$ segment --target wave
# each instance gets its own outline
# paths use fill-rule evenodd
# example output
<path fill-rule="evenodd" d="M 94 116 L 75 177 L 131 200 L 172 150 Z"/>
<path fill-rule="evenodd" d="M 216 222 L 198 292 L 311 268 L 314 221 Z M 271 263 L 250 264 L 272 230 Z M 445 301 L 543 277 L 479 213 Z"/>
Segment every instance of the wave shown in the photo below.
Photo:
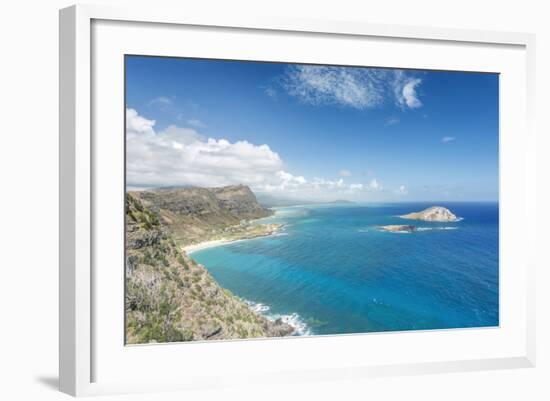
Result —
<path fill-rule="evenodd" d="M 290 234 L 287 232 L 277 232 L 269 236 L 272 237 L 276 237 L 287 236 Z"/>
<path fill-rule="evenodd" d="M 422 232 L 422 231 L 441 230 L 457 230 L 458 228 L 459 227 L 451 226 L 445 226 L 443 227 L 417 227 L 415 231 L 417 231 Z M 394 231 L 391 231 L 391 233 L 404 234 L 410 234 L 414 232 L 414 231 L 402 230 L 398 230 Z M 366 233 L 372 231 L 372 229 L 366 228 L 357 229 L 357 232 L 362 233 Z M 379 229 L 375 231 L 384 232 L 388 232 L 390 231 L 384 230 Z"/>
<path fill-rule="evenodd" d="M 264 313 L 270 310 L 269 306 L 266 305 L 261 303 L 256 303 L 246 300 L 245 301 L 245 302 L 249 307 L 252 310 L 257 313 L 263 314 Z"/>
<path fill-rule="evenodd" d="M 289 315 L 272 315 L 272 318 L 275 320 L 279 318 L 284 322 L 288 324 L 293 327 L 295 331 L 295 335 L 301 336 L 308 335 L 312 334 L 310 329 L 307 324 L 306 324 L 298 313 L 293 313 Z M 265 316 L 268 318 L 270 316 Z"/>
<path fill-rule="evenodd" d="M 259 314 L 272 321 L 276 321 L 278 319 L 291 326 L 294 328 L 294 335 L 301 336 L 308 335 L 312 334 L 311 330 L 298 313 L 284 314 L 279 314 L 269 313 L 270 307 L 267 305 L 261 303 L 257 303 L 247 300 L 243 301 L 248 305 L 250 309 Z"/>
<path fill-rule="evenodd" d="M 417 231 L 421 231 L 438 230 L 454 230 L 458 229 L 458 227 L 450 226 L 447 226 L 443 227 L 419 227 L 418 226 Z"/>

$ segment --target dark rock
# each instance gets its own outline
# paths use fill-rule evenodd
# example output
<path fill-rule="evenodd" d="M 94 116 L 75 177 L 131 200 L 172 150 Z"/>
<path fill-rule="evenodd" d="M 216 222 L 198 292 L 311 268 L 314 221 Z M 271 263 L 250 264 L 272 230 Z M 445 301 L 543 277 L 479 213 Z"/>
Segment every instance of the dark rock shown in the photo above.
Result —
<path fill-rule="evenodd" d="M 416 231 L 416 226 L 412 225 L 388 225 L 384 226 L 379 226 L 380 231 L 397 232 L 412 232 Z"/>
<path fill-rule="evenodd" d="M 130 241 L 128 246 L 135 249 L 139 249 L 147 246 L 151 246 L 160 243 L 160 241 L 163 237 L 162 231 L 158 230 L 151 230 L 143 233 L 143 235 Z"/>
<path fill-rule="evenodd" d="M 291 335 L 294 331 L 294 328 L 290 325 L 282 321 L 282 319 L 278 318 L 273 322 L 269 322 L 266 326 L 267 335 L 270 337 L 279 337 Z"/>
<path fill-rule="evenodd" d="M 206 339 L 210 339 L 221 333 L 222 329 L 220 325 L 210 322 L 201 328 L 201 332 L 202 336 Z"/>

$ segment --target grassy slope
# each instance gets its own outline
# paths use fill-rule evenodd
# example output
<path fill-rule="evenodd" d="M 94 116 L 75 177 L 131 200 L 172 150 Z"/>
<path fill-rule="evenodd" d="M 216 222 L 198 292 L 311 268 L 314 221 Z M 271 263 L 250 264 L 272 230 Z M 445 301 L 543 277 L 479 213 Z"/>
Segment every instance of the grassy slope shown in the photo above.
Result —
<path fill-rule="evenodd" d="M 280 321 L 273 322 L 254 312 L 241 300 L 218 285 L 204 267 L 196 263 L 182 251 L 162 224 L 158 215 L 145 207 L 140 201 L 131 195 L 127 195 L 126 202 L 127 237 L 126 246 L 126 311 L 127 343 L 167 342 L 197 340 L 265 337 L 289 335 L 293 328 Z"/>
<path fill-rule="evenodd" d="M 164 189 L 129 193 L 135 198 L 141 201 L 144 206 L 158 214 L 162 224 L 168 228 L 178 245 L 187 245 L 226 236 L 228 229 L 234 231 L 237 237 L 247 227 L 240 227 L 239 223 L 244 220 L 250 220 L 270 216 L 273 212 L 260 206 L 257 202 L 255 196 L 247 186 L 228 186 L 219 188 L 202 188 Z"/>

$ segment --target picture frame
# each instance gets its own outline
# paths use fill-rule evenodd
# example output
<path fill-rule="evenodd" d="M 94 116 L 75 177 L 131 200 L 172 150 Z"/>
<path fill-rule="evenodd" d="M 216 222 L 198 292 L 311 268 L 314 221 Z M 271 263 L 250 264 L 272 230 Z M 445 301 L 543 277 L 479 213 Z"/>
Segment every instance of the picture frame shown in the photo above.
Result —
<path fill-rule="evenodd" d="M 168 10 L 151 7 L 114 8 L 109 6 L 79 5 L 60 10 L 60 262 L 59 271 L 60 353 L 59 360 L 60 390 L 73 396 L 242 385 L 252 379 L 262 383 L 309 381 L 394 375 L 531 367 L 535 365 L 535 267 L 538 262 L 530 248 L 534 246 L 535 191 L 535 134 L 533 129 L 535 37 L 530 34 L 371 24 L 358 21 L 325 21 L 246 17 L 235 20 L 213 15 L 188 15 L 184 9 Z M 496 57 L 489 71 L 502 73 L 507 68 L 515 68 L 502 85 L 504 98 L 514 90 L 521 94 L 514 104 L 525 108 L 520 111 L 503 103 L 502 111 L 519 116 L 513 120 L 501 119 L 501 205 L 503 263 L 512 267 L 502 271 L 501 313 L 510 313 L 513 323 L 506 317 L 498 329 L 396 333 L 292 339 L 243 341 L 221 344 L 195 344 L 183 350 L 179 344 L 138 347 L 127 353 L 121 338 L 117 339 L 121 360 L 110 360 L 105 332 L 113 329 L 108 324 L 118 315 L 121 330 L 123 318 L 120 310 L 114 311 L 111 320 L 104 319 L 104 305 L 93 296 L 99 290 L 111 298 L 112 287 L 105 286 L 105 275 L 94 271 L 108 253 L 99 254 L 98 235 L 105 234 L 105 214 L 123 217 L 119 206 L 109 206 L 99 198 L 104 193 L 102 177 L 106 169 L 116 170 L 121 156 L 115 148 L 109 151 L 93 135 L 103 124 L 97 100 L 106 94 L 105 88 L 96 86 L 98 82 L 108 82 L 122 94 L 122 82 L 103 78 L 111 60 L 102 53 L 106 38 L 113 42 L 112 52 L 126 52 L 124 42 L 146 29 L 151 43 L 140 43 L 154 53 L 155 40 L 186 27 L 205 40 L 238 41 L 248 35 L 258 35 L 273 44 L 300 37 L 288 51 L 300 52 L 300 44 L 312 40 L 337 40 L 344 45 L 342 53 L 361 40 L 374 40 L 388 44 L 406 41 L 411 47 L 432 44 L 445 55 L 444 46 L 452 47 L 451 52 L 483 52 L 490 48 L 503 53 L 502 59 Z M 196 367 L 180 374 L 129 378 L 116 372 L 122 364 L 145 365 L 174 358 L 174 346 Z M 197 358 L 198 353 L 214 359 L 217 355 L 242 356 L 243 362 L 209 374 Z M 389 349 L 410 344 L 433 344 L 433 352 L 426 348 L 422 359 L 415 355 L 390 355 Z M 311 356 L 311 360 L 286 369 L 284 355 Z M 494 349 L 466 349 L 463 344 L 474 344 L 478 341 L 494 342 Z M 269 355 L 273 366 L 250 366 L 250 362 L 259 363 L 252 355 Z M 375 343 L 381 354 L 351 351 L 368 348 L 366 342 Z M 437 348 L 448 349 L 450 344 L 457 344 L 454 355 L 444 355 Z M 113 365 L 113 371 L 102 373 L 106 364 Z M 423 65 L 413 59 L 409 67 Z M 466 61 L 455 69 L 469 68 Z M 527 225 L 527 230 L 519 232 L 521 223 Z M 322 362 L 314 357 L 324 351 Z M 230 375 L 232 367 L 242 375 Z M 113 294 L 111 300 L 121 302 L 120 298 Z M 512 67 L 503 64 L 503 60 L 510 60 Z M 260 59 L 270 58 L 266 52 Z M 277 353 L 282 359 L 275 361 Z"/>

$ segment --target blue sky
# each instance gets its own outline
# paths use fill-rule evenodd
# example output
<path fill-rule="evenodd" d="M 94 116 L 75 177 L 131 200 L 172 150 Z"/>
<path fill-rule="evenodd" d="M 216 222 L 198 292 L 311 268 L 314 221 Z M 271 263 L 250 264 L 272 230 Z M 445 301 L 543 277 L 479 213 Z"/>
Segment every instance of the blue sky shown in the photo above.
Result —
<path fill-rule="evenodd" d="M 251 186 L 254 191 L 270 193 L 275 196 L 308 200 L 348 199 L 361 201 L 472 200 L 498 200 L 498 75 L 493 74 L 294 65 L 289 64 L 126 56 L 127 157 L 127 181 L 130 186 L 198 185 L 213 186 L 241 183 Z"/>

